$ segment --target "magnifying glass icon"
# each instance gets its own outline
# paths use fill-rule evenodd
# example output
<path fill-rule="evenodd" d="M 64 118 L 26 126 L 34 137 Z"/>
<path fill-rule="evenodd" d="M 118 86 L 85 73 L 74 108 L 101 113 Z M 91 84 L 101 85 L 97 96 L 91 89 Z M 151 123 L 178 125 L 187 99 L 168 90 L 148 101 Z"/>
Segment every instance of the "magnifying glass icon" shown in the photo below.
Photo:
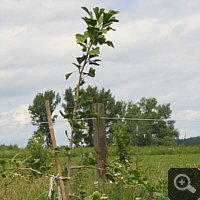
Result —
<path fill-rule="evenodd" d="M 177 189 L 182 191 L 187 189 L 188 190 L 192 193 L 195 193 L 196 191 L 196 189 L 190 185 L 190 178 L 185 174 L 180 174 L 176 176 L 174 180 L 174 184 Z M 177 184 L 177 179 L 180 177 L 185 177 L 186 178 L 188 183 L 187 184 L 187 185 L 183 187 L 179 187 Z M 180 185 L 185 185 L 185 182 L 183 178 L 179 180 L 178 183 L 180 183 Z"/>

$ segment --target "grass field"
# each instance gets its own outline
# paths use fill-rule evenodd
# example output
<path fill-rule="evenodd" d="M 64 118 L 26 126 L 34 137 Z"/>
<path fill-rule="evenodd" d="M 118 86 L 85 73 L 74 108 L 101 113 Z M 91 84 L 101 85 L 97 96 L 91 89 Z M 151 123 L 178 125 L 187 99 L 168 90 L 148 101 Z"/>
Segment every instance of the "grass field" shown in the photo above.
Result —
<path fill-rule="evenodd" d="M 123 188 L 123 184 L 119 180 L 117 184 L 108 182 L 106 183 L 102 182 L 95 177 L 95 170 L 89 169 L 72 169 L 72 178 L 71 182 L 72 186 L 72 193 L 73 193 L 79 196 L 83 188 L 82 184 L 87 187 L 87 196 L 91 195 L 95 191 L 97 190 L 108 199 L 112 200 L 125 199 L 123 200 L 137 199 L 167 199 L 167 188 L 168 168 L 195 168 L 200 167 L 200 146 L 186 147 L 181 146 L 177 147 L 130 147 L 129 151 L 130 153 L 130 161 L 132 166 L 140 171 L 142 176 L 147 178 L 148 186 L 146 188 L 142 185 L 127 188 Z M 45 176 L 27 176 L 32 173 L 29 171 L 15 171 L 16 174 L 8 180 L 0 176 L 0 199 L 5 200 L 11 200 L 9 199 L 17 200 L 48 199 L 49 185 L 50 178 Z M 77 166 L 80 162 L 80 155 L 85 152 L 95 151 L 92 148 L 78 148 L 72 150 L 72 166 Z M 117 153 L 115 148 L 109 146 L 108 151 L 108 162 L 109 162 L 117 157 Z M 6 157 L 11 158 L 19 151 L 9 150 L 7 151 L 0 151 L 0 158 Z M 62 169 L 64 170 L 65 163 L 67 163 L 67 157 L 60 153 L 60 161 Z M 56 171 L 55 167 L 48 172 L 55 175 L 56 175 Z M 55 193 L 55 199 L 57 199 L 57 187 L 54 185 Z M 11 170 L 5 173 L 8 174 L 13 172 Z M 53 155 L 51 160 L 54 161 Z M 79 199 L 74 197 L 73 199 Z"/>

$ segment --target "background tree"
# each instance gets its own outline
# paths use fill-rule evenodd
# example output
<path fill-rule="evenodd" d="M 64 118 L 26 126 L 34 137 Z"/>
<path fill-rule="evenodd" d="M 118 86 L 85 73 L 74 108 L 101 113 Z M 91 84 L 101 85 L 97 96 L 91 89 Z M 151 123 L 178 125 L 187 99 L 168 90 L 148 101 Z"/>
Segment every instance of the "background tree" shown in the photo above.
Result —
<path fill-rule="evenodd" d="M 164 145 L 166 142 L 170 144 L 169 137 L 173 144 L 172 138 L 178 138 L 179 134 L 178 130 L 174 128 L 175 121 L 168 121 L 165 119 L 169 119 L 171 114 L 170 103 L 166 104 L 158 105 L 156 98 L 144 98 L 135 103 L 131 101 L 127 103 L 123 101 L 117 101 L 113 109 L 115 110 L 114 113 L 118 113 L 115 117 L 124 118 L 135 118 L 132 120 L 124 120 L 124 122 L 127 126 L 127 132 L 129 132 L 129 143 L 134 146 L 136 145 L 140 146 L 144 146 L 153 144 Z M 112 124 L 110 124 L 110 129 L 112 133 L 114 124 L 120 120 L 113 120 Z M 112 134 L 109 134 L 109 143 L 112 143 Z M 139 120 L 143 118 L 145 120 Z"/>
<path fill-rule="evenodd" d="M 85 90 L 81 88 L 81 98 L 80 102 L 86 102 L 86 101 L 88 97 L 92 97 L 93 101 L 86 104 L 79 105 L 76 110 L 88 110 L 88 118 L 91 118 L 90 113 L 92 113 L 91 109 L 92 105 L 92 103 L 102 103 L 104 104 L 105 112 L 105 116 L 108 117 L 115 117 L 117 109 L 113 109 L 115 105 L 115 100 L 110 90 L 105 90 L 103 87 L 100 91 L 97 87 L 93 87 L 89 85 Z M 86 126 L 89 126 L 89 130 L 87 131 L 88 135 L 87 137 L 84 137 L 84 143 L 88 146 L 93 146 L 93 126 L 92 119 L 88 119 L 90 120 L 85 120 L 81 122 L 88 125 Z M 70 89 L 66 89 L 64 97 L 65 102 L 66 101 L 65 105 L 64 103 L 62 104 L 63 108 L 71 107 L 70 106 L 74 104 L 75 98 L 75 94 L 73 91 L 71 87 L 68 88 Z M 80 139 L 83 132 L 82 130 L 77 130 L 74 135 L 74 140 Z M 108 129 L 108 133 L 110 132 L 109 129 L 111 121 L 111 119 L 106 119 L 106 128 Z M 66 109 L 65 112 L 67 112 Z"/>
<path fill-rule="evenodd" d="M 51 113 L 52 114 L 56 108 L 56 106 L 60 103 L 61 99 L 58 93 L 56 95 L 54 91 L 50 90 L 51 91 L 45 91 L 45 93 L 38 93 L 34 99 L 33 101 L 33 105 L 29 105 L 28 109 L 31 116 L 32 122 L 32 124 L 38 127 L 37 131 L 35 132 L 34 133 L 35 136 L 39 131 L 45 137 L 44 139 L 48 146 L 52 144 L 50 134 L 48 123 L 42 123 L 44 122 L 48 122 L 46 112 L 45 104 L 45 100 L 49 100 L 50 107 Z M 53 115 L 52 120 L 53 123 L 55 123 L 55 119 L 57 118 L 57 115 Z"/>
<path fill-rule="evenodd" d="M 139 127 L 139 123 L 138 122 L 140 121 L 131 121 L 127 120 L 126 122 L 128 129 L 127 131 L 129 132 L 129 137 L 131 145 L 136 146 L 134 145 L 138 145 L 139 141 L 139 136 L 138 131 Z M 127 111 L 124 116 L 124 117 L 129 118 L 135 118 L 139 119 L 141 114 L 140 107 L 136 104 L 135 104 L 131 101 L 130 100 L 127 104 Z"/>
<path fill-rule="evenodd" d="M 170 108 L 170 103 L 166 104 L 158 105 L 157 99 L 152 97 L 150 98 L 143 98 L 135 104 L 130 102 L 129 103 L 127 108 L 127 112 L 125 116 L 126 117 L 130 117 L 140 119 L 146 119 L 148 120 L 127 121 L 127 122 L 131 136 L 132 137 L 130 141 L 131 144 L 136 145 L 142 146 L 149 145 L 153 143 L 156 143 L 160 141 L 159 139 L 164 138 L 168 136 L 172 139 L 174 138 L 178 138 L 179 134 L 178 130 L 174 128 L 175 121 L 170 121 L 166 120 L 169 119 L 171 115 L 172 111 Z"/>

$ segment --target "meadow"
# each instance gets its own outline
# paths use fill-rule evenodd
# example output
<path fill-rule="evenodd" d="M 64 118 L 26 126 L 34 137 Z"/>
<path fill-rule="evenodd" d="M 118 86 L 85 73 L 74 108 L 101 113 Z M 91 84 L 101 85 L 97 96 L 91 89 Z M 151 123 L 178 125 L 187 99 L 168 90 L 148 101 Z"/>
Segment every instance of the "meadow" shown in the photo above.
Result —
<path fill-rule="evenodd" d="M 167 199 L 168 169 L 171 168 L 200 168 L 200 145 L 198 146 L 180 146 L 166 147 L 162 146 L 142 147 L 129 147 L 129 154 L 130 156 L 129 161 L 131 166 L 141 172 L 141 176 L 147 178 L 147 185 L 137 185 L 132 187 L 124 188 L 122 182 L 118 178 L 114 184 L 110 181 L 104 182 L 98 179 L 95 174 L 95 170 L 83 168 L 84 169 L 72 169 L 72 194 L 75 194 L 79 196 L 84 195 L 89 196 L 96 190 L 100 192 L 102 196 L 102 199 L 116 200 L 145 199 L 143 200 L 158 199 Z M 47 176 L 35 175 L 30 171 L 18 170 L 13 173 L 12 171 L 6 171 L 7 175 L 12 174 L 9 179 L 3 178 L 1 172 L 0 183 L 0 199 L 7 200 L 11 199 L 16 200 L 48 199 L 50 178 Z M 94 148 L 78 147 L 80 148 L 73 148 L 72 153 L 72 166 L 78 166 L 81 161 L 81 155 L 84 153 L 94 151 Z M 0 150 L 0 158 L 12 158 L 16 153 L 26 151 L 23 149 Z M 108 162 L 118 157 L 115 147 L 108 147 Z M 63 171 L 67 163 L 67 156 L 63 153 L 59 154 L 61 166 Z M 56 170 L 54 166 L 48 173 L 56 175 Z M 57 199 L 57 186 L 54 184 L 55 194 L 53 199 Z M 52 162 L 54 162 L 54 158 L 52 153 Z M 73 197 L 73 199 L 78 199 L 77 197 Z M 65 182 L 65 189 L 67 188 Z"/>

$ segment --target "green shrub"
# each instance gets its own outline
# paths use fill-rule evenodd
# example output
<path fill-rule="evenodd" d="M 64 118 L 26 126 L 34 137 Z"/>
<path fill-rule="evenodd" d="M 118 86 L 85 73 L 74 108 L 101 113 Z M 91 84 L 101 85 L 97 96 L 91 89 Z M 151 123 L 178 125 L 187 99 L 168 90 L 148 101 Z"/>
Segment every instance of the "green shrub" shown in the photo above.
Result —
<path fill-rule="evenodd" d="M 42 172 L 44 172 L 49 169 L 50 169 L 52 165 L 51 160 L 52 151 L 51 150 L 48 146 L 44 144 L 44 138 L 43 134 L 38 133 L 38 135 L 34 135 L 33 137 L 29 139 L 27 146 L 28 147 L 26 147 L 32 158 L 28 159 L 28 166 L 34 169 L 39 170 Z"/>
<path fill-rule="evenodd" d="M 120 163 L 124 164 L 128 163 L 125 161 L 129 160 L 127 145 L 129 140 L 127 129 L 127 126 L 121 123 L 118 123 L 114 124 L 114 132 L 110 134 L 114 135 L 113 139 L 114 143 L 114 144 L 112 145 L 117 146 L 117 151 L 119 158 Z"/>

